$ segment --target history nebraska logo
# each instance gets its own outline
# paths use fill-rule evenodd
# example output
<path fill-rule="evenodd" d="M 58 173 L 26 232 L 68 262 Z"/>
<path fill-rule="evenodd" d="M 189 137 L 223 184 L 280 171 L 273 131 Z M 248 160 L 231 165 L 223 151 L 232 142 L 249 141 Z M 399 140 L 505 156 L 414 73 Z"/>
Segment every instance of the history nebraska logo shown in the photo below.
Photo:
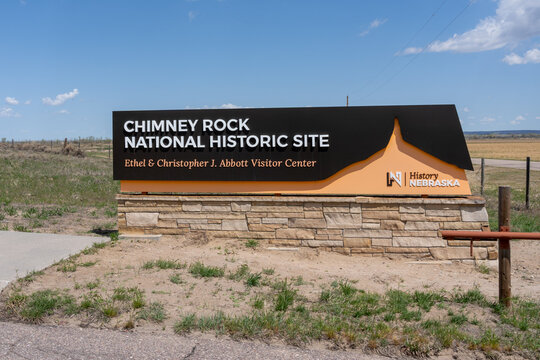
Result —
<path fill-rule="evenodd" d="M 387 177 L 386 175 L 387 181 L 387 187 L 391 187 L 392 186 L 394 182 L 400 187 L 402 186 L 402 172 L 400 171 L 398 171 L 394 173 L 392 172 L 387 172 Z"/>
<path fill-rule="evenodd" d="M 387 187 L 391 187 L 395 184 L 400 187 L 404 186 L 413 187 L 458 187 L 461 186 L 458 179 L 442 179 L 441 173 L 426 173 L 414 171 L 410 171 L 408 175 L 409 180 L 407 184 L 407 172 L 395 171 L 395 172 L 386 172 L 386 183 Z"/>

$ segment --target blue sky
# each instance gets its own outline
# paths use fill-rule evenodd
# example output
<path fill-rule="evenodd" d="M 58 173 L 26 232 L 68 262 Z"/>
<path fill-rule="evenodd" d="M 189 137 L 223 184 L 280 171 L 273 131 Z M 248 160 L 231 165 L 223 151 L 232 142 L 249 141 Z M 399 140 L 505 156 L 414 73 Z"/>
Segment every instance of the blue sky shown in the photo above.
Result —
<path fill-rule="evenodd" d="M 20 139 L 50 139 L 111 136 L 111 112 L 115 110 L 237 107 L 343 106 L 349 94 L 350 105 L 437 104 L 456 104 L 464 130 L 540 129 L 540 0 L 378 0 L 367 1 L 277 0 L 258 1 L 222 0 L 171 0 L 149 1 L 126 0 L 88 1 L 62 0 L 0 0 L 0 137 Z"/>

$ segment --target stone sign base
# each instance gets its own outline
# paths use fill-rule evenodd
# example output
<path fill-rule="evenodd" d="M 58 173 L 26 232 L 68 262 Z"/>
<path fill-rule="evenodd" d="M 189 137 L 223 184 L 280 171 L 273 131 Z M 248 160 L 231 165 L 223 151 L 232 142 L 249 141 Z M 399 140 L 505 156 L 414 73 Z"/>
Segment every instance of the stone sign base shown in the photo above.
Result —
<path fill-rule="evenodd" d="M 158 195 L 118 194 L 117 198 L 118 204 L 118 222 L 120 234 L 158 234 L 182 239 L 186 237 L 204 237 L 208 240 L 219 239 L 259 240 L 275 246 L 310 247 L 347 254 L 378 255 L 403 255 L 415 257 L 429 257 L 437 259 L 497 259 L 496 241 L 476 241 L 472 258 L 470 254 L 469 240 L 443 240 L 440 230 L 488 230 L 488 219 L 484 199 L 476 197 L 431 198 L 374 197 L 352 196 L 337 197 L 317 196 L 262 196 L 240 195 L 231 196 L 193 195 Z"/>

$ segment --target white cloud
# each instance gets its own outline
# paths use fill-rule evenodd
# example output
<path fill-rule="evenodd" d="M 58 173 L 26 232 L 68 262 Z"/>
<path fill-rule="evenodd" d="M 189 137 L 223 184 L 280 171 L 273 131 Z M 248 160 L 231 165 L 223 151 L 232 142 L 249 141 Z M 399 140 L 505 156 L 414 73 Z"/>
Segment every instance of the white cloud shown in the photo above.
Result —
<path fill-rule="evenodd" d="M 31 103 L 31 101 L 29 100 L 27 100 L 23 103 L 26 105 L 32 104 Z"/>
<path fill-rule="evenodd" d="M 470 108 L 466 107 L 465 108 L 464 106 L 463 111 L 467 113 L 470 112 Z"/>
<path fill-rule="evenodd" d="M 482 123 L 487 123 L 494 122 L 495 120 L 495 118 L 491 117 L 483 117 L 483 118 L 479 120 Z"/>
<path fill-rule="evenodd" d="M 387 22 L 388 19 L 379 19 L 377 18 L 372 21 L 367 29 L 358 34 L 358 36 L 363 37 L 367 35 L 370 31 L 382 25 Z"/>
<path fill-rule="evenodd" d="M 417 54 L 423 51 L 423 49 L 418 47 L 409 47 L 400 52 L 396 53 L 396 55 L 410 55 Z"/>
<path fill-rule="evenodd" d="M 521 122 L 525 120 L 525 117 L 521 116 L 523 115 L 518 115 L 515 119 L 510 121 L 510 124 L 513 125 L 517 125 L 521 123 Z"/>
<path fill-rule="evenodd" d="M 20 114 L 15 112 L 12 108 L 8 107 L 1 107 L 0 110 L 0 117 L 20 117 Z"/>
<path fill-rule="evenodd" d="M 540 51 L 537 47 L 529 50 L 522 56 L 512 53 L 504 57 L 503 60 L 506 63 L 510 65 L 514 65 L 532 63 L 540 63 Z"/>
<path fill-rule="evenodd" d="M 223 109 L 227 109 L 242 108 L 239 106 L 235 105 L 231 103 L 225 103 L 227 104 L 223 104 L 219 107 Z"/>
<path fill-rule="evenodd" d="M 69 114 L 69 111 L 65 109 L 63 109 L 57 112 L 60 114 Z"/>
<path fill-rule="evenodd" d="M 42 102 L 47 105 L 57 106 L 62 104 L 66 101 L 73 98 L 77 95 L 79 94 L 79 93 L 78 89 L 75 89 L 70 92 L 61 94 L 59 94 L 54 98 L 56 99 L 51 99 L 50 97 L 42 98 Z"/>
<path fill-rule="evenodd" d="M 376 19 L 371 22 L 370 27 L 371 29 L 376 28 L 385 23 L 386 21 L 387 23 L 387 19 Z"/>
<path fill-rule="evenodd" d="M 540 120 L 540 116 L 536 116 L 536 119 L 539 120 Z"/>
<path fill-rule="evenodd" d="M 5 98 L 5 102 L 11 105 L 18 105 L 19 103 L 19 101 L 15 99 L 17 98 L 11 97 L 9 97 L 9 96 Z"/>
<path fill-rule="evenodd" d="M 540 35 L 540 1 L 536 0 L 500 0 L 495 16 L 490 16 L 481 20 L 474 29 L 465 32 L 461 34 L 454 34 L 453 37 L 445 41 L 438 41 L 434 42 L 428 46 L 428 50 L 432 52 L 442 52 L 446 51 L 463 52 L 477 52 L 498 49 L 508 45 L 514 45 L 524 40 Z"/>
<path fill-rule="evenodd" d="M 188 13 L 188 17 L 190 22 L 195 19 L 195 18 L 197 15 L 198 14 L 194 11 L 189 11 Z"/>

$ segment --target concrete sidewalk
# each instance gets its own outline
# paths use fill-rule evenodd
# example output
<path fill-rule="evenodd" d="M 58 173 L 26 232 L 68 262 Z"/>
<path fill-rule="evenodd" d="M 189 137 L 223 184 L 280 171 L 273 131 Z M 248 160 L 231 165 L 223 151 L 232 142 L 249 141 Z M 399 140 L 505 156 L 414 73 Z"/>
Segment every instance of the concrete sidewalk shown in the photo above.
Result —
<path fill-rule="evenodd" d="M 51 265 L 57 261 L 67 257 L 80 251 L 96 242 L 108 241 L 108 238 L 104 237 L 83 236 L 52 234 L 0 231 L 0 290 L 4 287 L 18 276 L 21 277 L 33 270 L 40 270 Z"/>

